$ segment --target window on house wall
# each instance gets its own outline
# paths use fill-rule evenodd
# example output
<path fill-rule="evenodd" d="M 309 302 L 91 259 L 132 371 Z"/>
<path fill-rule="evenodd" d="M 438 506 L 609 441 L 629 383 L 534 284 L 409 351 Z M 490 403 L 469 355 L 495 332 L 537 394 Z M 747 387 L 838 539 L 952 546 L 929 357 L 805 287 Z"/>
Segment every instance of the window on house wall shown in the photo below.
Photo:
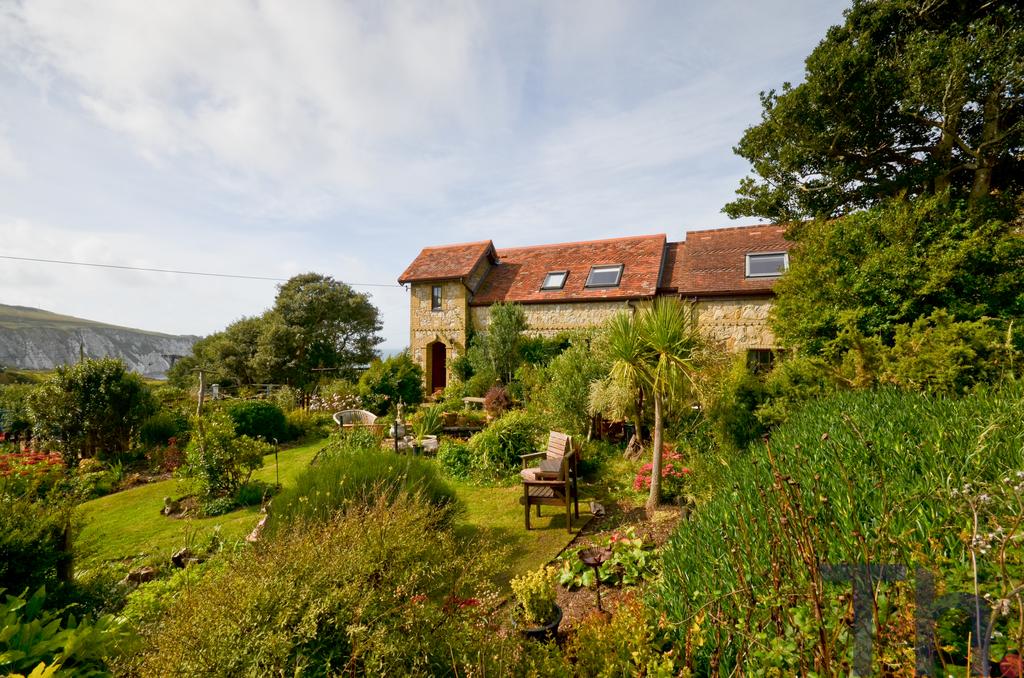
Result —
<path fill-rule="evenodd" d="M 567 278 L 568 272 L 566 271 L 553 271 L 547 273 L 541 287 L 542 290 L 558 290 L 563 289 Z"/>
<path fill-rule="evenodd" d="M 617 287 L 620 282 L 623 269 L 623 264 L 612 265 L 592 266 L 586 282 L 586 287 L 590 288 L 601 287 Z"/>
<path fill-rule="evenodd" d="M 779 356 L 779 351 L 771 349 L 748 349 L 747 354 L 747 366 L 750 371 L 755 374 L 765 374 L 771 370 Z"/>
<path fill-rule="evenodd" d="M 431 309 L 435 311 L 442 309 L 442 289 L 440 285 L 433 285 L 431 292 Z"/>
<path fill-rule="evenodd" d="M 751 253 L 746 255 L 746 277 L 771 277 L 781 275 L 788 267 L 788 254 L 784 252 L 777 252 L 773 253 Z"/>

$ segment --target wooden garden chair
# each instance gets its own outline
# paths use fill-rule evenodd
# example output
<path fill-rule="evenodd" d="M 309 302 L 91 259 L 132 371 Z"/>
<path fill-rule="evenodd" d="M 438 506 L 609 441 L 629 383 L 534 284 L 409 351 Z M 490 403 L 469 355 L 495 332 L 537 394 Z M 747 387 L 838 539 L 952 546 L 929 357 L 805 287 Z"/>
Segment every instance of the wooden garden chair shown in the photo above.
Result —
<path fill-rule="evenodd" d="M 553 430 L 549 435 L 548 447 L 546 451 L 520 455 L 524 467 L 521 473 L 523 488 L 523 496 L 519 502 L 524 505 L 525 526 L 527 530 L 531 530 L 530 519 L 530 506 L 536 506 L 537 517 L 541 515 L 541 505 L 565 506 L 567 530 L 572 533 L 572 516 L 574 507 L 575 518 L 579 519 L 578 496 L 578 458 L 573 448 L 571 436 Z M 537 467 L 526 468 L 528 460 L 541 458 Z"/>

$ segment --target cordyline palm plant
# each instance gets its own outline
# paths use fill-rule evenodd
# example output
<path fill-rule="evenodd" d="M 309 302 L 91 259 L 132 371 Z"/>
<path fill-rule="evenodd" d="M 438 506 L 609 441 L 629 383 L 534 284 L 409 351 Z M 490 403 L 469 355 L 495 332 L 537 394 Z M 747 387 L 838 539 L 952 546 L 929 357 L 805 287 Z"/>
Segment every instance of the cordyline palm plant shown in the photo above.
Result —
<path fill-rule="evenodd" d="M 646 504 L 648 511 L 653 510 L 659 503 L 661 482 L 664 417 L 666 405 L 693 385 L 693 374 L 697 368 L 703 344 L 684 306 L 676 299 L 664 297 L 632 314 L 623 311 L 608 323 L 606 339 L 607 351 L 612 363 L 610 377 L 638 394 L 644 394 L 653 402 L 654 430 L 652 445 L 652 477 L 649 497 Z"/>

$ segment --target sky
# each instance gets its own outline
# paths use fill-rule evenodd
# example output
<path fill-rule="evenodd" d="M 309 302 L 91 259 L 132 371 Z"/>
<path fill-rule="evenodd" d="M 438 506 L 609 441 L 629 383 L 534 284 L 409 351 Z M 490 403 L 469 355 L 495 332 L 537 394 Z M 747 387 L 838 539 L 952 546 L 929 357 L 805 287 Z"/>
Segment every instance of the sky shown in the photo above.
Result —
<path fill-rule="evenodd" d="M 0 255 L 281 278 L 315 270 L 351 284 L 382 310 L 384 348 L 408 345 L 408 293 L 395 280 L 424 246 L 487 239 L 502 247 L 657 233 L 681 240 L 686 230 L 735 225 L 720 211 L 750 167 L 731 149 L 760 115 L 759 92 L 802 79 L 803 61 L 849 3 L 829 0 L 632 1 L 346 2 L 319 0 L 75 0 L 0 0 Z M 277 282 L 101 269 L 0 259 L 0 303 L 30 306 L 104 322 L 175 334 L 204 335 L 272 306 Z"/>

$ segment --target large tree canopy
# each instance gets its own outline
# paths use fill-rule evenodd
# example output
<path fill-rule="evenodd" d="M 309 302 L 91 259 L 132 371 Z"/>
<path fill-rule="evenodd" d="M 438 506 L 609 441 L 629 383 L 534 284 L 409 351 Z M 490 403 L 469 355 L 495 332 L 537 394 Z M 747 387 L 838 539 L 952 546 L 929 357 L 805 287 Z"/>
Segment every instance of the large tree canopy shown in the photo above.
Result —
<path fill-rule="evenodd" d="M 209 371 L 211 380 L 234 385 L 265 383 L 287 384 L 307 390 L 323 376 L 353 378 L 357 367 L 369 364 L 376 356 L 375 346 L 382 341 L 377 334 L 382 327 L 378 311 L 365 294 L 355 292 L 351 287 L 328 276 L 309 273 L 296 276 L 280 286 L 274 306 L 260 316 L 240 319 L 223 330 L 197 342 L 190 357 L 179 361 L 168 374 L 173 383 L 192 383 L 194 370 L 199 367 Z"/>
<path fill-rule="evenodd" d="M 874 204 L 888 197 L 951 193 L 974 203 L 994 191 L 1021 185 L 1024 169 L 1024 9 L 1011 0 L 855 0 L 843 25 L 834 27 L 807 59 L 805 81 L 795 87 L 785 83 L 780 91 L 762 93 L 763 121 L 747 130 L 735 151 L 751 162 L 754 176 L 743 179 L 737 192 L 739 197 L 724 209 L 731 217 L 756 216 L 782 221 L 818 216 L 834 216 Z"/>
<path fill-rule="evenodd" d="M 774 330 L 783 344 L 813 354 L 829 353 L 846 329 L 892 344 L 900 328 L 943 309 L 956 321 L 973 321 L 985 318 L 1013 319 L 1024 316 L 1024 242 L 1020 222 L 1011 220 L 992 204 L 981 210 L 969 210 L 961 203 L 948 203 L 938 198 L 922 198 L 912 201 L 894 201 L 835 220 L 817 220 L 800 225 L 793 233 L 796 241 L 791 267 L 776 285 L 777 296 L 772 310 Z"/>

